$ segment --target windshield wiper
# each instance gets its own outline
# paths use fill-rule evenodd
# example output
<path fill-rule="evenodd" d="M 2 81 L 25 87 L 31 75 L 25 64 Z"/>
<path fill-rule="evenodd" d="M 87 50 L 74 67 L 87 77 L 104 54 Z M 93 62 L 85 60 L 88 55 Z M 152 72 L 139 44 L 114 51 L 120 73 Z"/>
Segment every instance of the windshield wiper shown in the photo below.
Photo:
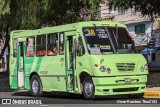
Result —
<path fill-rule="evenodd" d="M 117 42 L 118 38 L 114 35 L 116 34 L 112 31 L 112 33 L 116 41 L 117 46 L 119 47 L 118 40 Z"/>
<path fill-rule="evenodd" d="M 106 31 L 107 31 L 108 36 L 111 43 L 112 49 L 113 47 L 113 52 L 116 53 L 116 49 L 115 48 L 112 40 L 107 27 L 104 26 Z M 97 24 L 93 24 L 96 29 L 97 29 L 99 28 L 95 25 Z"/>
<path fill-rule="evenodd" d="M 106 30 L 110 41 L 113 48 L 114 53 L 116 53 L 116 49 L 115 48 L 112 40 L 108 29 L 106 26 L 105 29 Z"/>

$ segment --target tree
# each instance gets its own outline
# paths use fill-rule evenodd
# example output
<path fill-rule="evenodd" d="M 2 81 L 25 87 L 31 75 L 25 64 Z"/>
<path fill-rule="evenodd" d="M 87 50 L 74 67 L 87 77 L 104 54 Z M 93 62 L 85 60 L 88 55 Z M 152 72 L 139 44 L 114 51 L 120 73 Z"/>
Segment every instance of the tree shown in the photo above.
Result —
<path fill-rule="evenodd" d="M 10 16 L 10 12 L 9 5 L 6 5 L 4 0 L 0 0 L 0 30 L 4 30 L 5 33 L 8 34 L 9 27 L 10 25 L 10 21 L 11 17 Z M 1 59 L 5 50 L 7 45 L 8 45 L 8 42 L 9 38 L 6 38 L 5 44 L 3 49 L 2 50 L 0 55 L 0 59 Z"/>
<path fill-rule="evenodd" d="M 0 9 L 6 14 L 0 14 L 3 17 L 0 17 L 0 25 L 1 29 L 5 29 L 6 32 L 9 32 L 9 29 L 13 30 L 16 29 L 16 30 L 21 29 L 33 29 L 42 27 L 42 25 L 45 26 L 56 25 L 60 25 L 69 23 L 73 23 L 78 21 L 89 20 L 94 19 L 98 11 L 97 11 L 99 8 L 99 4 L 100 0 L 0 0 Z M 8 46 L 9 40 L 9 33 L 5 33 L 7 34 L 6 42 L 1 54 L 0 57 L 1 58 L 4 52 L 6 47 Z M 3 11 L 7 8 L 9 10 L 6 12 Z"/>
<path fill-rule="evenodd" d="M 57 0 L 3 0 L 1 1 L 5 1 L 3 6 L 2 7 L 9 5 L 10 13 L 11 16 L 13 20 L 11 22 L 12 25 L 10 26 L 14 29 L 30 29 L 39 28 L 42 24 L 55 21 L 56 25 L 71 23 L 84 20 L 88 20 L 93 19 L 96 15 L 98 11 L 100 0 Z"/>
<path fill-rule="evenodd" d="M 114 7 L 114 8 L 119 7 L 117 8 L 122 8 L 126 10 L 130 8 L 135 10 L 135 12 L 139 11 L 140 13 L 141 11 L 142 15 L 147 15 L 152 19 L 150 20 L 154 20 L 154 16 L 156 15 L 160 15 L 160 1 L 158 0 L 105 0 L 108 1 L 108 2 L 110 9 Z"/>

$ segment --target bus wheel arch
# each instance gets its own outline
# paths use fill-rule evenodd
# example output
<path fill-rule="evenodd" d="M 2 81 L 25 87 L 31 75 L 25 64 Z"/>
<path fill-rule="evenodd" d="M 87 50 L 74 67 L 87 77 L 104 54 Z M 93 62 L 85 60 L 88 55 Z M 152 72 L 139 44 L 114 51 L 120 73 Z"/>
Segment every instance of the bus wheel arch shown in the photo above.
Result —
<path fill-rule="evenodd" d="M 35 97 L 39 97 L 42 96 L 43 92 L 43 88 L 41 80 L 39 76 L 36 72 L 32 72 L 29 78 L 30 82 L 30 89 L 31 95 Z"/>
<path fill-rule="evenodd" d="M 80 84 L 81 92 L 83 96 L 83 98 L 89 100 L 94 98 L 94 94 L 95 90 L 94 83 L 93 84 L 92 78 L 90 74 L 86 72 L 82 72 L 80 75 Z"/>
<path fill-rule="evenodd" d="M 84 79 L 88 76 L 92 76 L 90 74 L 84 71 L 82 72 L 81 72 L 79 76 L 80 80 L 80 83 L 83 83 Z"/>

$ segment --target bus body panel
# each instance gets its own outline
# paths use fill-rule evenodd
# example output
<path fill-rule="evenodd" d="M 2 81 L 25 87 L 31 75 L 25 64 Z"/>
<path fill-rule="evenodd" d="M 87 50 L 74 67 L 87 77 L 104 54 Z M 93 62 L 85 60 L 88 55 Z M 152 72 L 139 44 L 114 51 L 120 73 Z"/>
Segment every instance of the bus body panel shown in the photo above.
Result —
<path fill-rule="evenodd" d="M 138 76 L 127 76 L 111 77 L 94 77 L 92 78 L 94 82 L 95 88 L 95 95 L 109 95 L 124 94 L 139 93 L 143 93 L 145 91 L 146 87 L 147 75 L 140 75 Z M 132 81 L 130 82 L 125 82 L 125 78 L 131 78 Z"/>
<path fill-rule="evenodd" d="M 10 85 L 12 89 L 19 89 L 18 85 L 17 66 L 17 58 L 13 56 L 14 46 L 12 45 L 15 39 L 19 38 L 23 38 L 21 42 L 31 36 L 35 36 L 36 37 L 43 34 L 48 35 L 48 34 L 64 32 L 66 37 L 73 37 L 73 50 L 75 49 L 74 44 L 74 39 L 76 39 L 80 36 L 82 36 L 82 41 L 84 46 L 85 52 L 81 57 L 76 54 L 75 58 L 74 83 L 74 90 L 71 91 L 67 90 L 67 79 L 68 79 L 66 63 L 67 63 L 70 54 L 64 55 L 50 56 L 44 55 L 46 56 L 38 56 L 28 57 L 24 54 L 24 75 L 25 74 L 24 78 L 25 84 L 23 89 L 30 90 L 30 79 L 32 73 L 37 74 L 40 78 L 42 85 L 44 91 L 59 91 L 75 93 L 82 93 L 81 86 L 81 79 L 80 77 L 82 73 L 85 73 L 92 77 L 95 87 L 95 95 L 111 95 L 124 94 L 141 93 L 145 91 L 147 79 L 148 70 L 140 71 L 141 67 L 143 67 L 147 63 L 143 56 L 139 54 L 119 54 L 97 55 L 92 55 L 88 53 L 87 48 L 83 34 L 82 29 L 83 27 L 94 26 L 94 24 L 97 26 L 111 26 L 115 27 L 116 26 L 126 28 L 125 24 L 115 22 L 105 21 L 93 21 L 89 22 L 82 22 L 71 24 L 53 27 L 44 28 L 36 30 L 31 30 L 15 31 L 11 32 L 10 46 Z M 109 73 L 100 71 L 100 66 L 105 66 L 106 68 L 110 68 L 111 72 Z M 134 67 L 130 72 L 129 69 L 130 69 L 128 63 L 134 63 Z M 125 82 L 126 77 L 132 81 L 128 82 Z M 117 63 L 120 64 L 118 69 Z M 128 91 L 125 92 L 124 93 L 123 89 Z M 25 53 L 26 48 L 24 48 L 24 53 Z M 122 69 L 121 69 L 121 64 L 123 64 Z M 65 39 L 65 45 L 67 44 Z M 132 90 L 135 88 L 136 86 L 136 90 Z M 124 70 L 125 71 L 120 71 L 120 70 Z"/>
<path fill-rule="evenodd" d="M 92 72 L 94 72 L 94 76 L 116 76 L 118 73 L 119 77 L 121 75 L 137 75 L 148 74 L 148 71 L 146 70 L 142 72 L 141 70 L 140 72 L 141 67 L 142 67 L 148 62 L 146 62 L 144 57 L 140 54 L 118 54 L 112 55 L 112 54 L 110 55 L 100 55 L 94 56 L 96 55 L 90 55 L 91 63 L 90 67 L 91 65 L 93 68 L 91 69 L 95 70 Z M 106 72 L 101 72 L 100 69 L 101 66 L 103 66 L 107 68 L 105 69 L 109 68 L 111 70 L 109 74 Z M 99 66 L 97 67 L 93 66 L 96 64 Z"/>

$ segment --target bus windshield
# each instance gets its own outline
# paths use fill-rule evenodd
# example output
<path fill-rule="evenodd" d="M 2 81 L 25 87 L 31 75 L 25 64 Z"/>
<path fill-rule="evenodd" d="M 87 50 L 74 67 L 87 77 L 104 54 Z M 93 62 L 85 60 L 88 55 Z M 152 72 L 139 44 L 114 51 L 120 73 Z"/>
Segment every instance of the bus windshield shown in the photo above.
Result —
<path fill-rule="evenodd" d="M 113 52 L 122 54 L 129 53 L 134 53 L 133 47 L 133 43 L 127 32 L 125 28 L 117 27 L 109 27 L 102 26 L 98 27 L 86 27 L 82 28 L 85 40 L 87 45 L 88 51 L 91 54 L 96 54 L 94 55 L 101 54 L 112 54 L 115 53 Z"/>

